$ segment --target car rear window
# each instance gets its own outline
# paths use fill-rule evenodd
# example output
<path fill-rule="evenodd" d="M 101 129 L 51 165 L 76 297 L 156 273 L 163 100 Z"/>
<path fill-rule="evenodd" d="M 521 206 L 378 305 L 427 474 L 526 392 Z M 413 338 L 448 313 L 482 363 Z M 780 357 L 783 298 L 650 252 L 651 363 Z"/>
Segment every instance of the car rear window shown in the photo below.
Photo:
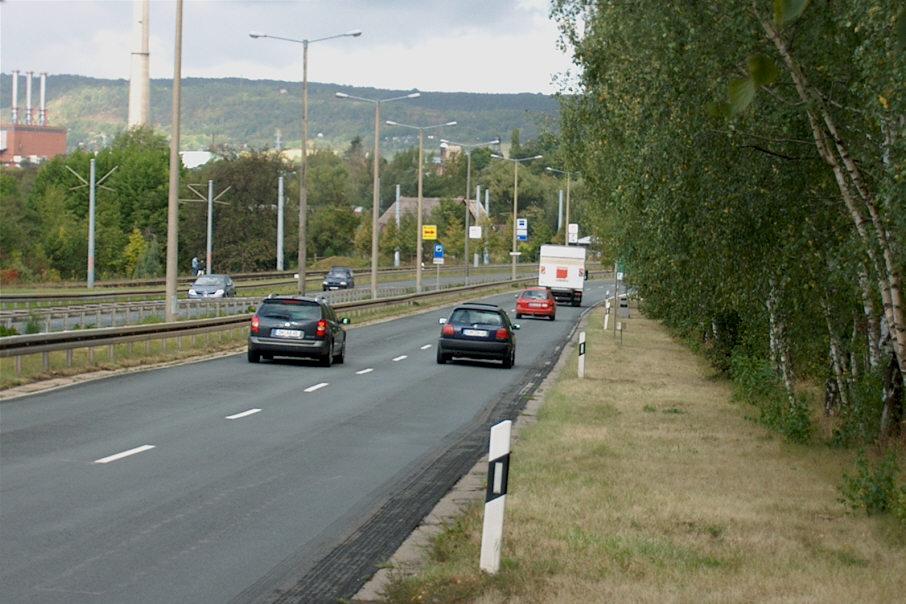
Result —
<path fill-rule="evenodd" d="M 286 300 L 284 301 L 265 301 L 262 305 L 258 312 L 259 316 L 269 318 L 276 318 L 299 321 L 304 320 L 313 320 L 321 318 L 321 310 L 319 305 L 307 302 Z"/>
<path fill-rule="evenodd" d="M 196 285 L 220 285 L 224 283 L 224 279 L 218 277 L 208 276 L 203 276 L 198 278 L 195 282 Z"/>
<path fill-rule="evenodd" d="M 526 299 L 547 299 L 548 295 L 546 291 L 534 290 L 527 290 L 523 292 L 522 297 Z"/>
<path fill-rule="evenodd" d="M 492 311 L 485 311 L 473 309 L 458 309 L 454 311 L 451 321 L 455 323 L 472 324 L 477 324 L 499 326 L 503 324 L 502 319 L 499 313 Z"/>

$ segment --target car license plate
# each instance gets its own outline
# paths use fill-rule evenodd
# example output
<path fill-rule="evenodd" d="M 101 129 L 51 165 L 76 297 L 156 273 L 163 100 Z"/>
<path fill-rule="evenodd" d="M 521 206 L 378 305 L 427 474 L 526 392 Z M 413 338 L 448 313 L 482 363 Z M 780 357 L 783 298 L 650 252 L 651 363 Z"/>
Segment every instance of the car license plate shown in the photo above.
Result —
<path fill-rule="evenodd" d="M 275 329 L 271 332 L 273 337 L 282 338 L 303 338 L 303 330 L 287 329 Z"/>
<path fill-rule="evenodd" d="M 487 337 L 488 332 L 484 330 L 466 329 L 462 329 L 462 334 L 466 336 L 481 337 Z"/>
<path fill-rule="evenodd" d="M 540 308 L 544 307 L 544 305 L 540 303 L 530 303 L 529 306 L 533 308 Z"/>

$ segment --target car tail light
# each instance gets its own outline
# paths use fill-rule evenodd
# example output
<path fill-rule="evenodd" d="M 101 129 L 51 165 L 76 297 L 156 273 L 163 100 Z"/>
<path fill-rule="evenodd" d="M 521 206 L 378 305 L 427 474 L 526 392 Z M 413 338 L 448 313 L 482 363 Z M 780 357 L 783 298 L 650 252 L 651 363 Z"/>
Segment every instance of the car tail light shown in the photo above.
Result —
<path fill-rule="evenodd" d="M 443 335 L 447 335 L 449 336 L 454 335 L 455 331 L 454 327 L 451 323 L 446 323 L 443 328 L 442 331 Z"/>
<path fill-rule="evenodd" d="M 322 319 L 318 321 L 316 329 L 316 337 L 324 337 L 327 332 L 327 324 L 326 320 Z"/>
<path fill-rule="evenodd" d="M 260 320 L 258 316 L 256 315 L 252 317 L 251 322 L 251 332 L 256 334 L 259 333 L 260 324 Z"/>
<path fill-rule="evenodd" d="M 505 328 L 498 328 L 496 332 L 495 336 L 497 340 L 506 340 L 508 336 L 508 330 Z"/>

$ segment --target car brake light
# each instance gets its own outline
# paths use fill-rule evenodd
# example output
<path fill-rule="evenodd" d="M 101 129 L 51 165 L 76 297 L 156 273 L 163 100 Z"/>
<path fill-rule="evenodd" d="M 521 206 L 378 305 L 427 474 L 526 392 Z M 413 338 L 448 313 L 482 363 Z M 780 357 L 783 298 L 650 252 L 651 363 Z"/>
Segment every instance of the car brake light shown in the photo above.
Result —
<path fill-rule="evenodd" d="M 316 335 L 318 337 L 324 337 L 327 332 L 327 324 L 326 320 L 322 319 L 317 322 Z"/>
<path fill-rule="evenodd" d="M 455 331 L 453 325 L 449 323 L 446 323 L 443 328 L 442 331 L 443 335 L 454 335 Z"/>
<path fill-rule="evenodd" d="M 259 333 L 260 321 L 258 316 L 257 315 L 252 317 L 251 322 L 251 332 L 256 334 Z"/>
<path fill-rule="evenodd" d="M 508 332 L 506 328 L 498 328 L 495 335 L 496 339 L 501 340 L 505 340 L 508 336 Z"/>

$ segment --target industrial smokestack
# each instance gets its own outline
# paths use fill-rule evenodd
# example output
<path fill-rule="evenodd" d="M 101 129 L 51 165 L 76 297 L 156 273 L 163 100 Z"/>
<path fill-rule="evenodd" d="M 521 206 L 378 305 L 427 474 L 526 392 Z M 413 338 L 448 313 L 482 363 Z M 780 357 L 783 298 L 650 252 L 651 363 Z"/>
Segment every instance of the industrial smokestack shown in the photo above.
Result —
<path fill-rule="evenodd" d="M 150 90 L 149 67 L 149 0 L 134 0 L 133 21 L 134 50 L 132 54 L 128 116 L 128 127 L 150 124 Z"/>
<path fill-rule="evenodd" d="M 19 70 L 12 70 L 12 93 L 11 116 L 11 124 L 18 124 L 19 120 L 18 93 L 18 88 Z"/>
<path fill-rule="evenodd" d="M 32 125 L 32 109 L 31 102 L 32 86 L 32 82 L 33 72 L 27 70 L 26 75 L 26 104 L 25 125 Z"/>
<path fill-rule="evenodd" d="M 46 94 L 45 96 L 46 88 L 46 79 L 47 73 L 43 71 L 40 75 L 40 94 L 39 117 L 39 126 L 47 126 L 46 105 Z"/>

